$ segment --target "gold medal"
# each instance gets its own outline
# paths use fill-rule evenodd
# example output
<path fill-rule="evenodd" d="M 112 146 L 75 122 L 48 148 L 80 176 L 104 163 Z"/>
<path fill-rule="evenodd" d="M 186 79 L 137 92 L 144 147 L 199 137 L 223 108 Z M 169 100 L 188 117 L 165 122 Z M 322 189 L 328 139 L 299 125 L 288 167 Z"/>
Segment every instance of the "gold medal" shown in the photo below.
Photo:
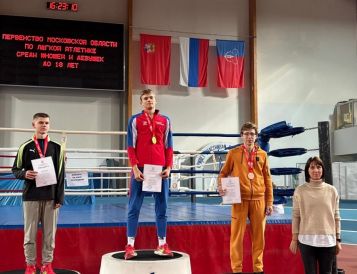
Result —
<path fill-rule="evenodd" d="M 157 143 L 157 140 L 155 136 L 153 136 L 152 139 L 152 143 L 155 144 Z"/>
<path fill-rule="evenodd" d="M 253 172 L 249 172 L 247 177 L 249 177 L 247 178 L 251 180 L 254 179 L 254 173 Z"/>

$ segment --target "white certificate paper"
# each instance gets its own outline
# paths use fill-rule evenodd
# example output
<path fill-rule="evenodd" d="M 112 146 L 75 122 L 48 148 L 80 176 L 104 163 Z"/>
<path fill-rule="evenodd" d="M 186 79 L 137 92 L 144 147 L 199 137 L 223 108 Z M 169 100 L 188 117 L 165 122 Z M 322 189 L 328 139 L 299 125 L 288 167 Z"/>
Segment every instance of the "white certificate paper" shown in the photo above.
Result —
<path fill-rule="evenodd" d="M 49 185 L 57 184 L 57 180 L 53 162 L 51 157 L 44 157 L 46 158 L 41 158 L 33 160 L 31 160 L 33 168 L 34 171 L 38 172 L 38 173 L 35 180 L 36 180 L 36 187 L 41 187 Z"/>
<path fill-rule="evenodd" d="M 221 202 L 224 204 L 232 204 L 241 203 L 241 199 L 240 186 L 239 177 L 229 177 L 225 178 L 221 178 L 221 183 L 223 191 L 225 188 L 226 192 L 224 196 L 222 196 L 223 201 Z"/>
<path fill-rule="evenodd" d="M 161 175 L 163 167 L 158 165 L 150 165 L 146 164 L 144 165 L 144 169 L 143 176 L 144 174 L 144 179 L 142 187 L 142 191 L 155 192 L 161 192 L 162 183 L 162 179 Z"/>

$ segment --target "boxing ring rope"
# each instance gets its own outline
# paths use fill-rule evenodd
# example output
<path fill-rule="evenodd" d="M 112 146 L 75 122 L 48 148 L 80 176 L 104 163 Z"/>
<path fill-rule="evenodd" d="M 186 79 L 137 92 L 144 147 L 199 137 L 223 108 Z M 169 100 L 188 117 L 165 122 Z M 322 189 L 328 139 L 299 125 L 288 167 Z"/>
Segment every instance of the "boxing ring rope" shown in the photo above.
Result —
<path fill-rule="evenodd" d="M 98 173 L 102 176 L 88 176 L 88 181 L 92 180 L 101 180 L 101 189 L 93 189 L 89 188 L 85 189 L 70 189 L 66 186 L 65 193 L 67 195 L 109 195 L 107 194 L 119 196 L 127 195 L 128 191 L 128 188 L 103 188 L 103 180 L 122 180 L 128 181 L 129 177 L 128 175 L 131 171 L 131 167 L 117 167 L 101 166 L 95 167 L 92 166 L 88 167 L 66 167 L 66 173 L 85 172 Z M 127 160 L 127 157 L 122 157 L 119 155 L 111 156 L 88 155 L 84 156 L 68 155 L 68 153 L 104 154 L 126 154 L 126 150 L 100 149 L 72 148 L 65 148 L 67 165 L 72 159 L 85 160 L 93 159 L 114 160 Z M 56 133 L 62 135 L 62 144 L 66 145 L 67 139 L 67 135 L 79 134 L 82 135 L 126 135 L 126 132 L 122 131 L 88 131 L 66 130 L 50 130 L 49 133 Z M 0 128 L 0 131 L 11 132 L 29 132 L 33 133 L 33 129 L 11 128 Z M 7 152 L 16 153 L 19 148 L 0 148 L 0 151 Z M 21 193 L 16 193 L 9 195 L 11 193 L 0 193 L 0 196 L 10 196 L 21 195 Z M 0 173 L 11 173 L 11 169 L 0 168 Z M 16 155 L 3 155 L 3 158 L 14 158 Z M 123 174 L 127 176 L 115 176 L 115 174 Z M 109 176 L 103 176 L 103 174 L 107 174 Z M 3 178 L 7 180 L 12 178 Z M 107 181 L 109 187 L 109 181 L 108 182 Z"/>
<path fill-rule="evenodd" d="M 84 168 L 80 167 L 66 167 L 66 173 L 75 172 L 87 172 L 113 174 L 127 174 L 131 172 L 131 167 L 88 167 Z M 87 191 L 81 189 L 71 190 L 66 187 L 66 195 L 103 195 L 101 194 L 110 195 L 127 195 L 128 188 L 121 189 L 118 193 L 118 189 L 108 188 L 104 188 L 105 192 L 91 189 L 86 189 Z M 101 149 L 65 148 L 66 153 L 112 153 L 127 154 L 126 150 Z M 50 133 L 58 133 L 63 135 L 66 134 L 93 134 L 108 135 L 112 134 L 121 135 L 126 135 L 126 132 L 115 132 L 77 131 L 55 130 L 51 130 Z M 228 152 L 200 151 L 185 150 L 187 151 L 174 151 L 175 155 L 180 155 L 177 157 L 194 157 L 199 154 L 205 154 L 210 155 L 219 154 L 223 155 Z M 104 156 L 76 156 L 68 155 L 66 160 L 75 159 L 109 159 L 107 158 L 124 160 L 128 157 Z M 181 171 L 173 169 L 172 174 L 178 173 L 209 174 L 207 173 L 217 174 L 217 171 L 206 170 L 194 171 L 190 169 Z M 122 179 L 129 180 L 130 176 L 121 177 L 109 176 L 104 177 L 103 175 L 99 177 L 88 177 L 89 180 L 102 179 Z M 0 131 L 33 132 L 33 129 L 8 128 L 0 128 Z M 237 137 L 240 135 L 234 134 L 210 134 L 206 136 L 209 137 L 215 136 L 218 137 Z M 183 176 L 182 180 L 186 180 L 198 178 L 212 178 L 217 176 Z M 16 152 L 18 148 L 0 148 L 0 151 L 17 153 Z M 0 168 L 0 173 L 11 173 L 11 167 L 7 165 L 7 168 Z M 183 166 L 186 168 L 191 168 L 204 167 L 204 165 L 196 165 L 192 166 Z M 3 190 L 0 196 L 9 195 L 10 193 L 4 193 Z M 192 134 L 198 137 L 204 136 L 204 134 Z M 14 155 L 3 155 L 10 158 L 14 158 Z M 209 163 L 207 166 L 218 165 L 215 163 Z M 21 195 L 21 193 L 10 194 L 12 195 Z M 176 134 L 178 135 L 187 136 L 187 134 Z"/>
<path fill-rule="evenodd" d="M 225 162 L 225 159 L 216 159 L 217 155 L 219 158 L 226 155 L 228 150 L 239 145 L 225 146 L 223 150 L 174 150 L 175 157 L 178 161 L 178 168 L 174 168 L 171 172 L 171 183 L 176 175 L 176 182 L 190 181 L 189 187 L 184 187 L 176 189 L 171 189 L 173 194 L 179 193 L 183 194 L 186 192 L 190 194 L 194 193 L 207 194 L 218 194 L 215 187 L 212 192 L 212 180 L 215 181 L 220 169 Z M 66 173 L 73 173 L 77 172 L 100 173 L 102 176 L 88 176 L 88 180 L 101 180 L 101 188 L 97 189 L 90 188 L 86 189 L 65 189 L 67 195 L 127 195 L 131 169 L 131 167 L 117 166 L 113 167 L 109 166 L 104 166 L 92 167 L 66 167 Z M 66 153 L 81 153 L 88 154 L 84 156 L 72 155 L 67 155 L 66 160 L 76 159 L 80 160 L 97 159 L 127 160 L 127 156 L 116 156 L 119 154 L 127 154 L 127 150 L 115 149 L 100 149 L 78 148 L 65 148 Z M 65 130 L 50 130 L 50 133 L 57 133 L 62 135 L 62 142 L 66 144 L 67 140 L 67 135 L 75 134 L 100 135 L 126 135 L 126 131 L 87 131 Z M 230 137 L 239 138 L 240 134 L 202 133 L 174 133 L 174 137 Z M 109 187 L 108 181 L 108 188 L 103 188 L 103 180 L 126 180 L 126 188 L 117 188 Z M 181 164 L 188 159 L 193 159 L 199 155 L 205 155 L 211 158 L 212 162 L 200 164 Z M 205 179 L 211 180 L 210 186 L 211 190 L 197 190 L 195 180 L 202 179 L 204 189 Z M 23 132 L 33 132 L 33 129 L 10 128 L 0 128 L 0 131 Z M 16 153 L 18 147 L 14 148 L 0 148 L 0 152 L 7 152 Z M 6 168 L 0 167 L 0 173 L 11 173 L 10 167 Z M 16 155 L 1 155 L 2 158 L 14 158 Z M 109 156 L 89 155 L 94 154 L 117 154 Z M 312 130 L 318 127 L 312 127 L 303 130 Z M 213 170 L 203 169 L 206 167 L 213 167 Z M 116 176 L 116 174 L 125 174 L 128 176 Z M 5 196 L 2 190 L 0 196 Z M 309 149 L 308 151 L 318 150 L 316 149 Z M 22 193 L 16 193 L 18 196 Z M 196 169 L 201 168 L 201 170 Z"/>
<path fill-rule="evenodd" d="M 51 129 L 50 131 L 49 129 L 49 133 L 69 134 L 76 134 L 95 135 L 126 135 L 126 131 L 85 131 L 65 130 L 55 130 Z M 29 132 L 33 133 L 33 129 L 15 128 L 0 128 L 0 131 L 20 132 Z"/>

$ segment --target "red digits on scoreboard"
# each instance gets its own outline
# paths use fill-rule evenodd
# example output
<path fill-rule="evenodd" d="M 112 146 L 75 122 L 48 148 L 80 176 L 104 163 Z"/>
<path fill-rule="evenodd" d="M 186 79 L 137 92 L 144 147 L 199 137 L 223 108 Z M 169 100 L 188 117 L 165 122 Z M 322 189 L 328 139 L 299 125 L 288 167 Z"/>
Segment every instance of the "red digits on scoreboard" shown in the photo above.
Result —
<path fill-rule="evenodd" d="M 77 12 L 78 10 L 78 4 L 76 3 L 72 3 L 71 8 L 72 11 Z"/>
<path fill-rule="evenodd" d="M 56 2 L 48 2 L 49 7 L 48 5 L 49 9 L 54 10 L 56 9 Z"/>
<path fill-rule="evenodd" d="M 78 3 L 70 3 L 64 2 L 48 1 L 47 4 L 47 9 L 55 11 L 70 11 L 77 12 L 78 10 Z"/>

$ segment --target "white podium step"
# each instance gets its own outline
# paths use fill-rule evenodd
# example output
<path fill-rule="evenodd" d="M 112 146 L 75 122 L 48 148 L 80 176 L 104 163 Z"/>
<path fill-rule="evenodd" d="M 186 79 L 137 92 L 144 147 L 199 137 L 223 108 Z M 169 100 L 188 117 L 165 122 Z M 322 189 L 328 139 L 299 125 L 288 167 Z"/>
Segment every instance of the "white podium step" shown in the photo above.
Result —
<path fill-rule="evenodd" d="M 139 255 L 129 260 L 124 260 L 124 251 L 115 252 L 106 254 L 102 256 L 100 271 L 100 274 L 191 274 L 190 258 L 188 254 L 174 251 L 174 257 L 165 257 L 154 254 L 154 250 L 135 250 Z"/>

